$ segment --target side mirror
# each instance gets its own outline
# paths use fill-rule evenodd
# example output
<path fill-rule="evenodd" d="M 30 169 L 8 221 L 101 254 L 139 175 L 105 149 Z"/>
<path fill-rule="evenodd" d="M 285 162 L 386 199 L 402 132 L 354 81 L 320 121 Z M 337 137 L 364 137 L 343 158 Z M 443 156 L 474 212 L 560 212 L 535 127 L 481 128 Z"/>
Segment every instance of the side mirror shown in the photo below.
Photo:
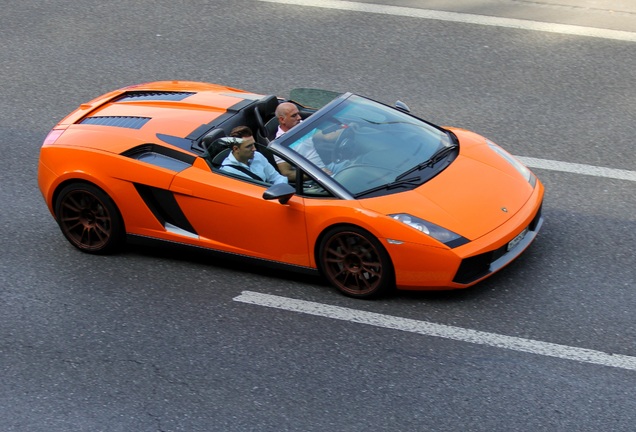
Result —
<path fill-rule="evenodd" d="M 278 199 L 281 204 L 286 204 L 291 198 L 295 193 L 295 188 L 287 183 L 279 183 L 272 186 L 265 190 L 263 194 L 263 199 L 268 200 Z"/>
<path fill-rule="evenodd" d="M 397 108 L 397 109 L 407 113 L 410 113 L 410 108 L 403 102 L 399 100 L 395 102 L 395 108 Z"/>

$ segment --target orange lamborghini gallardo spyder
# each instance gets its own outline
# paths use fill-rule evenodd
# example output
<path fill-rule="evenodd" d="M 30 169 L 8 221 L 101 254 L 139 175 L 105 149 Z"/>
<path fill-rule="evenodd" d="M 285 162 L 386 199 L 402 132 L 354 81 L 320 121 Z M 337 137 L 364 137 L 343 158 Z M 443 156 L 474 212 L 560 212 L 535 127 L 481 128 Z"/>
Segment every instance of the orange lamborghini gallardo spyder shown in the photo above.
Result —
<path fill-rule="evenodd" d="M 81 251 L 97 254 L 113 253 L 128 241 L 145 240 L 200 247 L 239 258 L 319 273 L 344 294 L 361 298 L 374 297 L 393 288 L 409 290 L 460 289 L 474 285 L 514 260 L 532 243 L 543 223 L 541 208 L 545 189 L 535 175 L 510 154 L 486 138 L 462 129 L 437 126 L 412 115 L 406 105 L 398 101 L 393 107 L 353 94 L 307 89 L 293 90 L 287 100 L 208 83 L 169 81 L 130 86 L 108 93 L 80 106 L 52 129 L 41 147 L 38 176 L 40 189 L 49 209 L 67 240 Z M 228 137 L 237 125 L 251 128 L 257 149 L 276 170 L 282 161 L 292 166 L 296 176 L 274 184 L 249 173 L 251 165 L 233 157 L 245 138 Z M 296 104 L 303 121 L 276 138 L 279 122 L 274 110 L 282 101 Z"/>

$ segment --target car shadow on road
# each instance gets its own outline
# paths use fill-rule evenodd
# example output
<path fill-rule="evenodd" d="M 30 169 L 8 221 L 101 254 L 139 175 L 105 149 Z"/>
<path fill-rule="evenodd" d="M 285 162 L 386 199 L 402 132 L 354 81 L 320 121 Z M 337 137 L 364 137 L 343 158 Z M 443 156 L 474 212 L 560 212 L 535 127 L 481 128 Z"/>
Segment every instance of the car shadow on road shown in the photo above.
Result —
<path fill-rule="evenodd" d="M 317 271 L 300 269 L 297 271 L 288 266 L 267 261 L 238 255 L 234 255 L 186 245 L 157 243 L 149 244 L 132 242 L 127 245 L 125 253 L 147 256 L 176 261 L 181 261 L 218 269 L 252 274 L 272 278 L 316 285 L 328 286 L 328 284 Z"/>
<path fill-rule="evenodd" d="M 210 250 L 186 245 L 157 243 L 150 244 L 138 243 L 133 242 L 128 244 L 124 253 L 175 261 L 185 262 L 219 270 L 253 275 L 288 282 L 323 288 L 327 290 L 335 290 L 317 271 L 308 269 L 299 271 L 292 269 L 287 266 L 274 264 L 270 262 L 236 255 L 231 255 Z M 516 263 L 512 263 L 505 271 L 496 273 L 484 281 L 465 289 L 443 290 L 429 290 L 415 291 L 394 289 L 377 299 L 386 302 L 404 302 L 445 303 L 449 304 L 479 301 L 486 297 L 495 296 L 500 287 L 508 285 L 510 276 L 514 271 Z"/>

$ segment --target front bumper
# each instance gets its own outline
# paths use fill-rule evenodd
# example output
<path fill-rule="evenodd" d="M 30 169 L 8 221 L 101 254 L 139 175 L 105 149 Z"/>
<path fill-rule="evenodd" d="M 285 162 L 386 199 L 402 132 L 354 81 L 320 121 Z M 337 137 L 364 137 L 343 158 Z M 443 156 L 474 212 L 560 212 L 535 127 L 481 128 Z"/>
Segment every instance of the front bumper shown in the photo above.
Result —
<path fill-rule="evenodd" d="M 463 259 L 453 279 L 453 283 L 468 285 L 472 284 L 503 268 L 519 256 L 533 241 L 537 235 L 543 223 L 543 219 L 540 207 L 535 217 L 529 225 L 525 228 L 510 242 L 494 250 L 486 252 L 467 258 Z"/>
<path fill-rule="evenodd" d="M 539 181 L 533 193 L 522 209 L 501 226 L 489 233 L 464 245 L 452 249 L 427 247 L 413 243 L 392 244 L 388 242 L 385 245 L 393 262 L 397 288 L 403 290 L 443 290 L 467 288 L 490 276 L 515 260 L 535 239 L 543 224 L 542 207 L 544 192 L 543 186 Z M 519 235 L 527 229 L 524 236 Z"/>

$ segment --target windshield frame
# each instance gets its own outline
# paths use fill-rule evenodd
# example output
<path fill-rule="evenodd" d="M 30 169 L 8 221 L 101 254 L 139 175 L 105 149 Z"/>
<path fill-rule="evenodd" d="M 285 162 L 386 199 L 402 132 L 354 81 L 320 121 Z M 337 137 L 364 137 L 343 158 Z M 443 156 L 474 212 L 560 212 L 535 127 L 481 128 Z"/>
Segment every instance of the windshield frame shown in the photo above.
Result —
<path fill-rule="evenodd" d="M 459 151 L 458 143 L 453 133 L 449 130 L 420 118 L 410 113 L 366 97 L 347 92 L 334 99 L 285 133 L 271 142 L 269 147 L 292 161 L 318 181 L 335 196 L 342 199 L 355 199 L 397 193 L 406 189 L 388 187 L 383 190 L 381 182 L 363 190 L 349 190 L 346 185 L 326 174 L 318 167 L 294 150 L 290 146 L 302 139 L 323 123 L 323 119 L 328 116 L 339 117 L 338 107 L 352 98 L 358 99 L 363 103 L 368 102 L 379 105 L 381 109 L 385 109 L 394 114 L 398 120 L 402 116 L 408 116 L 412 121 L 396 121 L 380 122 L 376 125 L 402 123 L 416 127 L 428 127 L 439 132 L 439 135 L 431 135 L 434 140 L 439 136 L 440 144 L 433 152 L 434 153 L 446 147 L 453 147 L 457 150 L 447 164 L 440 164 L 433 169 L 438 172 L 419 175 L 421 182 L 409 182 L 404 186 L 410 189 L 417 188 L 445 169 L 455 158 Z M 425 169 L 425 165 L 420 169 L 412 169 L 422 164 L 423 160 L 403 171 L 413 170 L 415 175 Z M 386 181 L 383 185 L 390 185 L 393 181 Z M 366 122 L 373 123 L 369 119 L 363 118 Z M 399 178 L 399 171 L 394 177 Z"/>

